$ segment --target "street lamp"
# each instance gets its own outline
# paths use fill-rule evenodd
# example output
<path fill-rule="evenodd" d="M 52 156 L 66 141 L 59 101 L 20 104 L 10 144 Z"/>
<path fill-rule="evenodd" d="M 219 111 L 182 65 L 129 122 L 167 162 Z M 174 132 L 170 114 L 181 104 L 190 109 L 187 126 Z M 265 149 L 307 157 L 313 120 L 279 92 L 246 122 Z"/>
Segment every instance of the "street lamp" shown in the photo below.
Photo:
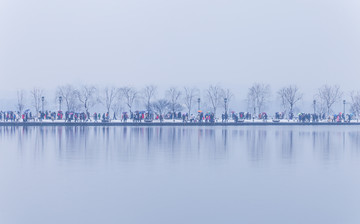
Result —
<path fill-rule="evenodd" d="M 44 96 L 41 97 L 42 103 L 42 112 L 44 112 Z"/>
<path fill-rule="evenodd" d="M 343 112 L 345 117 L 345 113 L 346 111 L 345 110 L 346 100 L 343 100 Z"/>
<path fill-rule="evenodd" d="M 63 96 L 59 96 L 59 111 L 61 111 L 62 97 Z"/>
<path fill-rule="evenodd" d="M 227 103 L 228 99 L 226 98 L 224 98 L 225 110 L 225 120 L 227 120 Z"/>
<path fill-rule="evenodd" d="M 224 98 L 225 110 L 225 115 L 227 112 L 227 105 L 228 99 L 226 98 Z"/>
<path fill-rule="evenodd" d="M 198 112 L 200 109 L 200 98 L 198 98 L 197 102 L 198 100 Z"/>
<path fill-rule="evenodd" d="M 313 100 L 314 115 L 316 112 L 316 100 Z"/>

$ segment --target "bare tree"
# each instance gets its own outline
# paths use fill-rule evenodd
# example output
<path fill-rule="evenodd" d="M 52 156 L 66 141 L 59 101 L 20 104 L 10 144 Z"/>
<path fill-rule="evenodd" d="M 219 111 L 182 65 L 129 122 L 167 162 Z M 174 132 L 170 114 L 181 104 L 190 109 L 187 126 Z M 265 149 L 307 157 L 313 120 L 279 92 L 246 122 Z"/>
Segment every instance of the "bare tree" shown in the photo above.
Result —
<path fill-rule="evenodd" d="M 160 115 L 163 115 L 166 110 L 168 109 L 171 104 L 170 102 L 165 99 L 162 99 L 155 101 L 152 106 L 155 111 L 156 112 Z"/>
<path fill-rule="evenodd" d="M 171 110 L 173 114 L 177 111 L 182 110 L 182 106 L 179 104 L 180 96 L 182 95 L 181 91 L 174 87 L 173 87 L 168 90 L 167 91 L 167 97 L 168 95 L 170 106 L 169 104 L 170 110 Z"/>
<path fill-rule="evenodd" d="M 100 97 L 99 100 L 105 107 L 108 113 L 110 110 L 115 102 L 116 99 L 118 95 L 118 90 L 114 87 L 108 87 L 104 88 Z"/>
<path fill-rule="evenodd" d="M 111 108 L 116 116 L 118 116 L 117 119 L 120 118 L 121 118 L 121 113 L 123 110 L 124 109 L 122 104 L 120 100 L 118 99 L 114 101 L 116 102 L 112 104 Z"/>
<path fill-rule="evenodd" d="M 333 104 L 340 100 L 343 95 L 343 94 L 340 89 L 340 87 L 336 85 L 334 86 L 325 85 L 318 89 L 318 97 L 323 105 L 325 106 L 327 113 L 327 115 L 329 115 L 331 111 L 331 106 L 332 108 Z"/>
<path fill-rule="evenodd" d="M 157 87 L 153 85 L 149 85 L 144 88 L 142 92 L 145 103 L 145 104 L 147 111 L 149 111 L 151 110 L 151 106 L 152 106 L 151 102 L 156 95 L 157 89 Z"/>
<path fill-rule="evenodd" d="M 222 92 L 222 96 L 224 100 L 224 105 L 223 103 L 224 109 L 224 110 L 227 114 L 227 110 L 229 109 L 229 104 L 231 101 L 234 95 L 233 94 L 230 89 L 223 89 Z"/>
<path fill-rule="evenodd" d="M 296 103 L 302 99 L 303 95 L 303 94 L 299 92 L 299 90 L 297 86 L 290 86 L 292 85 L 285 87 L 281 88 L 278 92 L 278 94 L 282 101 L 283 106 L 285 109 L 289 109 L 289 113 L 293 113 L 293 109 Z"/>
<path fill-rule="evenodd" d="M 352 100 L 351 104 L 351 108 L 352 112 L 356 115 L 357 118 L 360 114 L 360 92 L 356 92 L 355 91 L 351 92 L 351 100 Z"/>
<path fill-rule="evenodd" d="M 264 108 L 270 97 L 270 86 L 262 83 L 257 83 L 253 84 L 249 89 L 247 99 L 249 107 L 254 109 L 253 110 L 254 115 L 256 114 L 256 110 L 259 112 L 257 113 L 261 113 L 263 108 Z"/>
<path fill-rule="evenodd" d="M 206 91 L 206 96 L 212 108 L 214 114 L 216 117 L 216 110 L 219 105 L 220 105 L 222 97 L 223 91 L 221 87 L 217 85 L 215 86 L 211 85 Z"/>
<path fill-rule="evenodd" d="M 184 87 L 184 103 L 188 111 L 189 116 L 191 113 L 192 107 L 195 102 L 196 102 L 196 98 L 199 94 L 199 89 L 195 88 Z"/>
<path fill-rule="evenodd" d="M 42 96 L 44 96 L 44 90 L 39 88 L 36 88 L 35 86 L 31 92 L 32 102 L 33 106 L 35 109 L 36 113 L 37 113 L 41 110 Z"/>
<path fill-rule="evenodd" d="M 17 104 L 16 106 L 19 113 L 22 114 L 23 111 L 25 106 L 25 94 L 24 90 L 18 90 L 17 93 Z"/>
<path fill-rule="evenodd" d="M 97 91 L 96 87 L 89 85 L 83 85 L 80 89 L 76 91 L 76 94 L 86 113 L 88 113 L 89 109 L 95 105 L 97 101 L 96 100 L 96 91 Z"/>
<path fill-rule="evenodd" d="M 56 94 L 58 98 L 60 95 L 65 102 L 67 109 L 67 111 L 75 111 L 80 108 L 77 96 L 77 91 L 72 85 L 68 84 L 68 85 L 59 86 L 57 89 L 57 93 Z"/>
<path fill-rule="evenodd" d="M 139 96 L 139 94 L 137 90 L 135 88 L 131 87 L 123 87 L 119 90 L 121 97 L 123 97 L 125 100 L 126 105 L 129 109 L 130 114 L 131 114 L 133 105 Z"/>

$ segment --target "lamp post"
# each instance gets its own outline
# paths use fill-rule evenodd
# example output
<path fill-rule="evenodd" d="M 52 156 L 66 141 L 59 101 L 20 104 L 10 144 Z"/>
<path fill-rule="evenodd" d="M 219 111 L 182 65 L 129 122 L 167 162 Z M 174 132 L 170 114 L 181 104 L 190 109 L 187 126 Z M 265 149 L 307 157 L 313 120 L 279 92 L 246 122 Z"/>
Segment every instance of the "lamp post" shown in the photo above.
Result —
<path fill-rule="evenodd" d="M 63 96 L 59 96 L 59 111 L 61 111 L 62 97 Z"/>
<path fill-rule="evenodd" d="M 42 103 L 42 111 L 44 114 L 44 96 L 41 97 Z"/>
<path fill-rule="evenodd" d="M 224 98 L 225 110 L 225 120 L 227 120 L 227 103 L 228 99 L 226 98 Z"/>
<path fill-rule="evenodd" d="M 316 100 L 313 100 L 314 115 L 316 112 Z"/>
<path fill-rule="evenodd" d="M 343 113 L 345 117 L 345 115 L 346 109 L 345 111 L 346 100 L 343 100 Z"/>
<path fill-rule="evenodd" d="M 198 103 L 198 112 L 200 109 L 200 99 L 199 97 L 197 101 Z"/>

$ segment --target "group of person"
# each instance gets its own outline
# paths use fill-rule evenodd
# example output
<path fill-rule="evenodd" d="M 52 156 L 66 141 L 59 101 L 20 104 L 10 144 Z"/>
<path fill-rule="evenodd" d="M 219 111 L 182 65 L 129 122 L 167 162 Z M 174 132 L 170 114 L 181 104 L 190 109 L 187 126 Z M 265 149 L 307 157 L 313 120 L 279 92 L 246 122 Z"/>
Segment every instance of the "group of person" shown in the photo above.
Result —
<path fill-rule="evenodd" d="M 233 122 L 243 122 L 246 120 L 259 120 L 268 121 L 268 114 L 264 112 L 254 115 L 248 112 L 232 112 L 229 114 L 225 112 L 221 114 L 221 120 L 216 118 L 214 113 L 210 112 L 205 113 L 199 110 L 197 114 L 193 114 L 178 112 L 169 112 L 165 114 L 161 114 L 145 111 L 137 111 L 128 113 L 124 111 L 119 118 L 121 122 L 126 122 L 130 120 L 134 122 L 147 122 L 158 121 L 163 122 L 167 120 L 195 123 L 203 122 L 207 123 L 224 122 L 228 122 L 231 118 Z M 111 117 L 109 112 L 103 113 L 94 112 L 92 116 L 89 112 L 75 112 L 67 111 L 64 113 L 61 111 L 56 112 L 46 111 L 40 111 L 33 115 L 30 110 L 27 110 L 22 113 L 11 111 L 0 111 L 0 121 L 7 122 L 17 122 L 21 121 L 25 122 L 32 121 L 40 121 L 49 120 L 53 121 L 58 120 L 63 120 L 66 122 L 109 122 L 112 120 L 118 120 L 115 112 L 112 117 Z M 306 122 L 317 122 L 321 121 L 334 122 L 349 122 L 354 118 L 354 114 L 346 114 L 342 113 L 326 116 L 325 113 L 314 114 L 308 113 L 300 113 L 295 117 L 293 113 L 289 113 L 287 117 L 284 112 L 276 112 L 273 118 L 274 123 L 284 119 L 305 123 Z"/>
<path fill-rule="evenodd" d="M 347 122 L 349 123 L 353 118 L 354 115 L 352 114 L 347 114 L 341 113 L 327 116 L 323 113 L 317 114 L 303 113 L 299 113 L 298 116 L 298 122 L 306 123 L 307 122 L 314 122 L 325 121 L 334 123 Z"/>
<path fill-rule="evenodd" d="M 9 122 L 18 121 L 20 117 L 18 114 L 19 113 L 15 113 L 11 111 L 6 112 L 0 111 L 0 121 L 4 121 Z"/>

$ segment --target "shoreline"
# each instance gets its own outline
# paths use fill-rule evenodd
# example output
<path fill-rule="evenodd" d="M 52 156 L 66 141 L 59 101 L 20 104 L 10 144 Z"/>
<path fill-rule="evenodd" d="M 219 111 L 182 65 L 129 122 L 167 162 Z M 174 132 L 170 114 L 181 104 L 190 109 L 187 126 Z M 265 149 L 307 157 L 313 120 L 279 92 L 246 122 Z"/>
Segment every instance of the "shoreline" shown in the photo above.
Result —
<path fill-rule="evenodd" d="M 224 123 L 219 122 L 217 123 L 204 123 L 206 122 L 198 123 L 193 123 L 171 122 L 158 123 L 144 122 L 139 123 L 127 122 L 126 123 L 120 122 L 60 122 L 49 122 L 0 122 L 0 127 L 21 126 L 73 126 L 121 126 L 130 127 L 135 126 L 133 127 L 140 126 L 165 126 L 169 127 L 174 126 L 231 126 L 353 126 L 360 125 L 360 122 L 343 123 L 321 122 L 310 122 L 306 123 L 292 122 L 243 122 L 236 123 L 232 122 Z"/>

